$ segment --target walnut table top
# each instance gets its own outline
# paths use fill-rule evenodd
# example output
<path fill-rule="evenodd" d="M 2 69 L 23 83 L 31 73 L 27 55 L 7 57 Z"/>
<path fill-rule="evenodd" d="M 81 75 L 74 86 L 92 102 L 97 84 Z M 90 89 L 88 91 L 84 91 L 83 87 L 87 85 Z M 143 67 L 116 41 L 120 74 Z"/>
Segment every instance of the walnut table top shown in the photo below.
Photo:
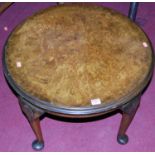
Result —
<path fill-rule="evenodd" d="M 6 61 L 8 70 L 13 79 L 19 87 L 32 96 L 34 96 L 41 100 L 49 102 L 51 104 L 56 104 L 68 107 L 84 107 L 96 104 L 101 101 L 101 104 L 108 104 L 114 101 L 118 102 L 121 98 L 125 97 L 143 83 L 149 72 L 152 61 L 152 52 L 149 41 L 142 30 L 125 16 L 109 9 L 103 7 L 79 5 L 62 5 L 64 6 L 51 7 L 32 16 L 16 27 L 9 38 L 6 48 Z"/>

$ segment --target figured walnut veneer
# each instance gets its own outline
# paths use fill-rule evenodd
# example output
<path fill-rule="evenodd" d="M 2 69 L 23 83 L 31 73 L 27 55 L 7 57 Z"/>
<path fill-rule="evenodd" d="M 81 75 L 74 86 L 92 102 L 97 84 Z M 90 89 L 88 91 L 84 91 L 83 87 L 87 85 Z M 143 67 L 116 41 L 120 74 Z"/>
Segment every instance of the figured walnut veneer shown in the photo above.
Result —
<path fill-rule="evenodd" d="M 36 14 L 26 20 L 15 29 L 8 40 L 6 51 L 6 60 L 8 69 L 15 82 L 25 91 L 31 95 L 48 102 L 52 104 L 55 103 L 65 106 L 74 107 L 90 106 L 91 104 L 90 99 L 100 98 L 104 105 L 110 103 L 108 102 L 116 101 L 123 97 L 124 97 L 142 83 L 148 74 L 152 59 L 151 58 L 151 48 L 148 40 L 143 31 L 135 24 L 126 17 L 124 15 L 103 7 L 94 6 L 72 5 L 63 5 L 65 6 L 52 7 Z"/>

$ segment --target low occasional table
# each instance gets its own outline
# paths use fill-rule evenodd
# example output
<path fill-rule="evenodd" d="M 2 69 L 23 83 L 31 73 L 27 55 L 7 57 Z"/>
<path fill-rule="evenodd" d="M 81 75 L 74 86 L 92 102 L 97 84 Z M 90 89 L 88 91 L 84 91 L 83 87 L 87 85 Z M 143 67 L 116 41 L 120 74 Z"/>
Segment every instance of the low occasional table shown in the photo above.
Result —
<path fill-rule="evenodd" d="M 134 116 L 138 107 L 142 93 L 148 84 L 151 78 L 153 70 L 153 54 L 150 43 L 144 32 L 138 26 L 125 16 L 117 12 L 107 8 L 97 6 L 79 5 L 72 4 L 52 7 L 44 10 L 34 15 L 26 20 L 14 29 L 7 41 L 4 49 L 3 58 L 3 65 L 5 77 L 10 85 L 17 94 L 21 108 L 28 120 L 37 138 L 32 144 L 34 149 L 39 150 L 44 147 L 44 142 L 40 126 L 40 116 L 46 113 L 64 117 L 78 118 L 93 117 L 117 110 L 121 110 L 123 115 L 118 134 L 117 141 L 121 144 L 126 144 L 128 141 L 126 131 Z"/>

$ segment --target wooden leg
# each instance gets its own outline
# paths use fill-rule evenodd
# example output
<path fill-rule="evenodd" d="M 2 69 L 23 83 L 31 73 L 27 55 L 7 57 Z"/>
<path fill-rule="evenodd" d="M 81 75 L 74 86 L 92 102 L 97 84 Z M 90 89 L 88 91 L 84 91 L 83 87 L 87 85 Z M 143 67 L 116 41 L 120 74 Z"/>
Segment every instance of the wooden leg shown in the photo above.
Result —
<path fill-rule="evenodd" d="M 130 6 L 128 16 L 131 20 L 135 21 L 136 20 L 136 16 L 138 8 L 139 3 L 137 2 L 130 2 Z"/>
<path fill-rule="evenodd" d="M 128 135 L 127 137 L 126 132 L 134 117 L 140 103 L 140 96 L 137 97 L 132 101 L 129 103 L 128 103 L 122 107 L 121 106 L 121 110 L 123 113 L 122 118 L 119 130 L 117 138 L 118 143 L 121 144 L 126 144 L 128 141 Z"/>
<path fill-rule="evenodd" d="M 35 107 L 25 100 L 21 98 L 20 97 L 19 101 L 22 111 L 23 111 L 27 118 L 36 136 L 36 139 L 37 140 L 33 141 L 32 146 L 32 148 L 36 150 L 40 150 L 44 148 L 44 142 L 42 134 L 40 125 L 40 121 L 39 117 L 44 113 L 43 111 Z"/>

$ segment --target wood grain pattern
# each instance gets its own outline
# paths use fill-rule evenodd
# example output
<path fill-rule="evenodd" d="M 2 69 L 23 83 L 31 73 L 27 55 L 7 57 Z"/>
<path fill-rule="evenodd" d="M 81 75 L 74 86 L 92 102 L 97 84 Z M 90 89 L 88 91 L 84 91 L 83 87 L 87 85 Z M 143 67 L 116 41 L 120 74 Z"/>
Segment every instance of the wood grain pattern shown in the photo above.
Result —
<path fill-rule="evenodd" d="M 39 99 L 58 104 L 71 107 L 90 106 L 91 104 L 91 99 L 100 98 L 103 104 L 107 104 L 112 101 L 116 101 L 125 96 L 132 91 L 143 82 L 149 71 L 152 59 L 151 56 L 151 48 L 148 39 L 140 28 L 129 20 L 128 18 L 112 10 L 103 7 L 80 5 L 63 5 L 47 9 L 36 14 L 17 27 L 9 39 L 7 47 L 7 58 L 6 58 L 9 71 L 16 82 L 20 86 L 27 92 L 34 96 L 38 97 Z M 144 48 L 143 43 L 146 43 L 148 46 Z"/>

